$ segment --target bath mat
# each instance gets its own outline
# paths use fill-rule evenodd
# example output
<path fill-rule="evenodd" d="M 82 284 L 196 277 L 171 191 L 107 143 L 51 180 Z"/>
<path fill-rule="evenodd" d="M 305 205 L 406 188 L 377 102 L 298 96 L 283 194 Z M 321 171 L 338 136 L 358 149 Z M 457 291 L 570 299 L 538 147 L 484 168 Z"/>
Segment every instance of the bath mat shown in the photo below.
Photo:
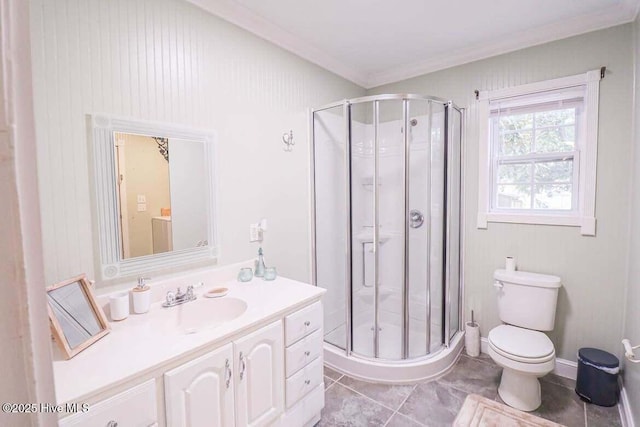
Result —
<path fill-rule="evenodd" d="M 507 406 L 496 401 L 491 400 L 474 394 L 468 395 L 453 424 L 456 427 L 558 427 L 562 425 L 552 422 Z"/>

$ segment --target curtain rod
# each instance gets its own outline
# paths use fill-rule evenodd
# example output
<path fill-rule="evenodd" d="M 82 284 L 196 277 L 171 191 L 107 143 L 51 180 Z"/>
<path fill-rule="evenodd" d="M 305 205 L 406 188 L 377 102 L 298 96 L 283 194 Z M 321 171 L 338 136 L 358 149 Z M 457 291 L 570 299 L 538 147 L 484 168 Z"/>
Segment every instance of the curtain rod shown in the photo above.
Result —
<path fill-rule="evenodd" d="M 600 69 L 600 75 L 601 79 L 603 79 L 605 78 L 606 70 L 606 66 L 602 66 Z M 479 98 L 479 93 L 480 91 L 476 89 L 474 92 L 476 100 L 480 99 Z"/>

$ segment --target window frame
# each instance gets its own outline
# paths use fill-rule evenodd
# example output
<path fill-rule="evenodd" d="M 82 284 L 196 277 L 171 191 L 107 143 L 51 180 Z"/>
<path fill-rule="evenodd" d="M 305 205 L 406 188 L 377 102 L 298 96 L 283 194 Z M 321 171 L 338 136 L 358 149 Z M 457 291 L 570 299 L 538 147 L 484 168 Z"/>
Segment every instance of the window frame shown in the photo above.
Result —
<path fill-rule="evenodd" d="M 599 84 L 601 78 L 601 70 L 592 70 L 587 73 L 496 90 L 479 92 L 478 97 L 479 127 L 479 183 L 477 228 L 486 229 L 489 222 L 495 222 L 571 226 L 580 227 L 582 235 L 596 235 L 595 203 L 598 124 Z M 491 103 L 507 101 L 511 98 L 530 96 L 535 99 L 539 94 L 543 100 L 545 93 L 557 92 L 552 97 L 563 99 L 564 90 L 569 93 L 579 90 L 583 92 L 583 106 L 580 110 L 580 118 L 575 130 L 583 135 L 576 135 L 576 145 L 574 151 L 561 154 L 573 155 L 572 200 L 572 210 L 515 209 L 495 207 L 495 199 L 498 185 L 496 181 L 498 158 L 492 132 L 492 124 Z M 531 153 L 524 156 L 558 159 L 560 153 L 535 154 Z M 522 98 L 522 106 L 541 104 Z M 514 100 L 512 105 L 519 106 L 518 101 Z M 532 179 L 536 176 L 533 172 Z"/>

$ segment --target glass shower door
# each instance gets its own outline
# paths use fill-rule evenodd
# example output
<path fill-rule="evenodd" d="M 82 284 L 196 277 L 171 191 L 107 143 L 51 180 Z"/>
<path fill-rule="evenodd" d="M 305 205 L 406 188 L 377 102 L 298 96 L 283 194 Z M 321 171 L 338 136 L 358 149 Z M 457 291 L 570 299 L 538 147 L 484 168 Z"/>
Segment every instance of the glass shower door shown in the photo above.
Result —
<path fill-rule="evenodd" d="M 348 194 L 347 141 L 344 106 L 340 105 L 313 113 L 313 160 L 315 233 L 314 237 L 315 257 L 315 283 L 327 290 L 324 300 L 324 319 L 325 341 L 345 350 L 348 337 L 350 320 L 347 316 L 348 293 L 350 282 L 349 267 L 344 248 L 348 246 L 349 207 Z"/>
<path fill-rule="evenodd" d="M 350 105 L 350 149 L 351 181 L 350 186 L 352 210 L 351 215 L 351 245 L 352 285 L 351 289 L 352 313 L 352 350 L 355 354 L 369 358 L 375 357 L 375 334 L 376 285 L 376 264 L 377 260 L 374 243 L 375 211 L 375 198 L 376 188 L 379 184 L 375 172 L 375 104 L 371 102 L 363 102 Z"/>
<path fill-rule="evenodd" d="M 447 255 L 446 276 L 446 305 L 448 312 L 445 321 L 447 326 L 445 340 L 447 345 L 460 328 L 460 289 L 461 255 L 460 251 L 461 245 L 461 216 L 462 208 L 461 204 L 462 178 L 461 171 L 462 153 L 461 149 L 462 113 L 450 104 L 446 106 L 447 138 L 446 148 L 447 166 L 446 176 L 447 180 L 446 214 L 447 226 L 446 233 L 447 237 L 446 244 Z"/>
<path fill-rule="evenodd" d="M 377 170 L 378 178 L 376 210 L 375 214 L 378 233 L 377 260 L 378 271 L 377 292 L 377 358 L 389 360 L 400 360 L 405 358 L 404 350 L 405 340 L 404 304 L 405 300 L 404 279 L 405 215 L 405 180 L 404 165 L 405 151 L 403 131 L 404 123 L 404 101 L 400 99 L 377 101 L 376 131 L 377 141 Z"/>
<path fill-rule="evenodd" d="M 352 281 L 353 352 L 363 357 L 398 360 L 403 358 L 402 348 L 404 331 L 403 314 L 403 267 L 404 225 L 404 191 L 402 119 L 403 115 L 403 100 L 386 100 L 354 103 L 350 105 L 351 129 Z"/>
<path fill-rule="evenodd" d="M 452 104 L 417 96 L 382 95 L 337 103 L 313 112 L 314 283 L 327 289 L 324 305 L 325 341 L 361 358 L 395 361 L 425 357 L 447 346 L 460 327 L 461 145 L 462 115 Z"/>

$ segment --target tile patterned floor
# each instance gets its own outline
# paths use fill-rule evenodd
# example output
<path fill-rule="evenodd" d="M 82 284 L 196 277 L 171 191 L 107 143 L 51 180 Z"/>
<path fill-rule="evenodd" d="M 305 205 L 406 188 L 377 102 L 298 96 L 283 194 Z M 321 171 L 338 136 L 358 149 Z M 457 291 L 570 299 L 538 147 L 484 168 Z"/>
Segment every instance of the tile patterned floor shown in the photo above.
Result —
<path fill-rule="evenodd" d="M 501 370 L 486 354 L 476 358 L 470 358 L 463 354 L 453 368 L 446 374 L 438 379 L 413 385 L 387 385 L 370 383 L 357 380 L 325 367 L 325 407 L 317 427 L 333 426 L 346 427 L 371 427 L 375 426 L 398 427 L 450 426 L 468 394 L 473 393 L 501 401 L 497 393 Z M 543 403 L 533 414 L 570 427 L 621 427 L 617 406 L 607 408 L 583 403 L 574 392 L 575 382 L 570 380 L 552 375 L 548 375 L 541 380 Z"/>

